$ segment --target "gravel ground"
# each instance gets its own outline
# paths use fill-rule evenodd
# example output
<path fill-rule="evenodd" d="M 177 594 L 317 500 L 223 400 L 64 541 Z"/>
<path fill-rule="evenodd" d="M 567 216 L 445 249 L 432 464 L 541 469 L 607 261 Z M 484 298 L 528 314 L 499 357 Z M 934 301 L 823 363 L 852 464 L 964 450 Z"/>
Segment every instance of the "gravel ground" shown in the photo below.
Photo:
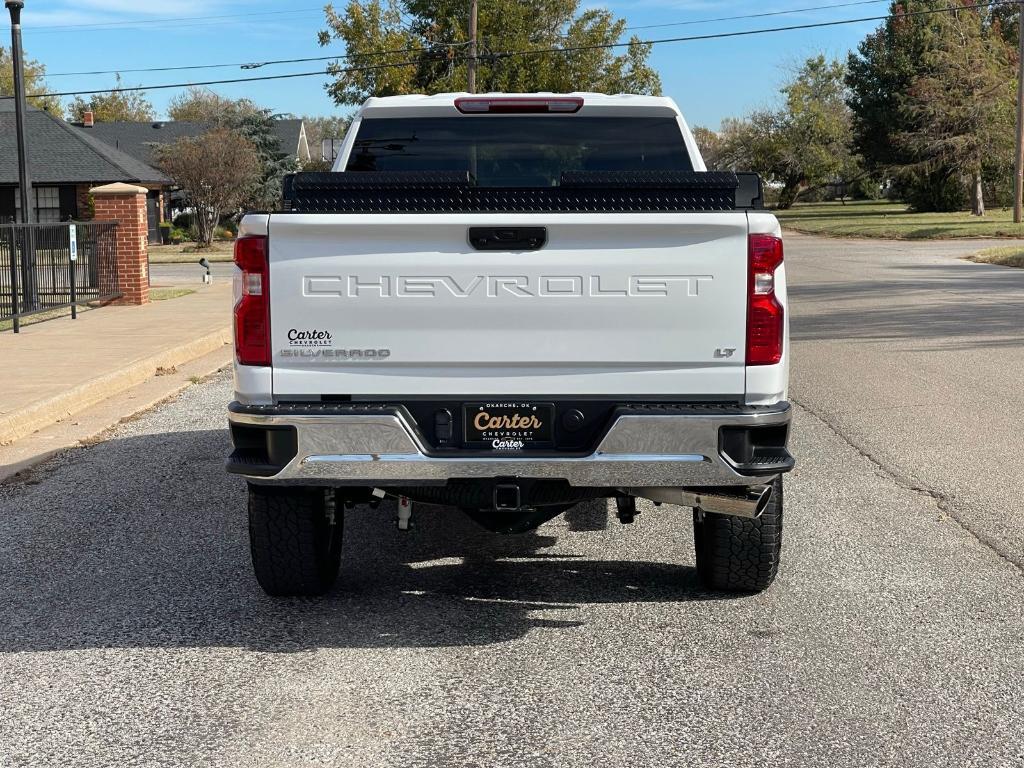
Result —
<path fill-rule="evenodd" d="M 345 557 L 339 588 L 321 600 L 275 600 L 261 594 L 249 570 L 243 483 L 224 474 L 226 373 L 188 389 L 180 398 L 114 430 L 109 440 L 59 456 L 21 482 L 0 487 L 0 767 L 12 766 L 586 766 L 1024 766 L 1024 650 L 1021 614 L 1024 585 L 1008 539 L 990 540 L 983 528 L 992 510 L 963 492 L 949 509 L 941 487 L 919 490 L 904 469 L 858 445 L 882 417 L 864 413 L 857 434 L 837 422 L 829 393 L 797 365 L 795 387 L 799 396 L 793 447 L 802 463 L 787 482 L 786 553 L 779 581 L 763 595 L 737 598 L 705 593 L 696 584 L 688 510 L 645 507 L 634 526 L 620 526 L 603 505 L 586 505 L 526 536 L 494 537 L 447 509 L 418 509 L 410 534 L 395 531 L 393 507 L 347 513 Z M 797 354 L 819 332 L 794 316 Z M 909 448 L 893 459 L 910 464 Z"/>

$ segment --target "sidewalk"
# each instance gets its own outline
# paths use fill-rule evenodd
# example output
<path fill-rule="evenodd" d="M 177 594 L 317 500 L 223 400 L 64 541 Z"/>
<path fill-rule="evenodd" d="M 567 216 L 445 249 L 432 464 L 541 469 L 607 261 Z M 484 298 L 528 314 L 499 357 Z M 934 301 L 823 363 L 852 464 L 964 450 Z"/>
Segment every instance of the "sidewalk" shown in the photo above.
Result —
<path fill-rule="evenodd" d="M 0 445 L 4 445 L 64 419 L 151 378 L 204 355 L 221 349 L 227 363 L 231 338 L 231 282 L 222 279 L 187 296 L 139 306 L 109 306 L 83 313 L 75 320 L 60 318 L 24 327 L 21 333 L 0 332 Z"/>

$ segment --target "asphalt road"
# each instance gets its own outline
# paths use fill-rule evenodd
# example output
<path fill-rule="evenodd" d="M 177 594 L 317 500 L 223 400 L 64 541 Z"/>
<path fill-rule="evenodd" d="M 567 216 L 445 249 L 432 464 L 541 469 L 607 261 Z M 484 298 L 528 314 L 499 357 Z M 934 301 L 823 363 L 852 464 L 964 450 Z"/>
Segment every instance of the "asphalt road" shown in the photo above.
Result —
<path fill-rule="evenodd" d="M 172 286 L 196 284 L 202 285 L 202 278 L 205 270 L 196 263 L 181 263 L 177 264 L 150 264 L 150 277 L 151 285 L 158 286 Z M 213 262 L 210 266 L 211 275 L 215 281 L 223 280 L 228 282 L 232 280 L 234 266 L 232 262 Z"/>
<path fill-rule="evenodd" d="M 648 507 L 633 526 L 622 526 L 593 504 L 521 537 L 493 537 L 445 510 L 418 511 L 413 533 L 395 532 L 392 508 L 346 514 L 345 562 L 339 589 L 323 600 L 272 600 L 258 591 L 249 571 L 242 483 L 223 474 L 223 407 L 231 386 L 225 374 L 189 389 L 179 399 L 117 429 L 107 441 L 57 457 L 19 484 L 0 487 L 0 766 L 612 766 L 1018 766 L 1024 764 L 1024 678 L 1020 400 L 1010 377 L 1023 370 L 1019 324 L 1024 272 L 959 263 L 949 255 L 965 246 L 859 244 L 791 238 L 788 262 L 793 291 L 795 450 L 802 463 L 787 482 L 786 558 L 777 584 L 759 597 L 728 598 L 700 591 L 695 580 L 689 513 Z"/>

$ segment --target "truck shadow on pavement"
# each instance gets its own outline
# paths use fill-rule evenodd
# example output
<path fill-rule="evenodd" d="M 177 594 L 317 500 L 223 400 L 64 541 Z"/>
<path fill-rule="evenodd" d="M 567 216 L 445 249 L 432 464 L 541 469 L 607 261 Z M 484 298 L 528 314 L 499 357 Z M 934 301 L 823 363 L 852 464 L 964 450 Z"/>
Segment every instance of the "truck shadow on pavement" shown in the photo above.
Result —
<path fill-rule="evenodd" d="M 0 648 L 0 652 L 126 647 L 239 647 L 272 652 L 289 652 L 324 647 L 414 647 L 469 646 L 512 641 L 537 628 L 573 628 L 586 622 L 585 605 L 600 603 L 677 602 L 725 597 L 700 591 L 694 568 L 678 563 L 607 559 L 581 554 L 582 548 L 604 552 L 609 534 L 574 533 L 606 525 L 605 506 L 585 506 L 531 534 L 503 537 L 483 531 L 457 511 L 434 507 L 418 508 L 412 533 L 396 532 L 394 506 L 347 511 L 343 568 L 335 591 L 321 599 L 273 599 L 260 592 L 249 565 L 244 482 L 224 473 L 222 461 L 229 447 L 225 430 L 184 430 L 122 438 L 73 451 L 0 488 Z M 688 560 L 689 518 L 678 509 L 679 525 L 672 542 L 647 534 L 645 543 L 678 552 L 665 559 Z M 629 535 L 643 536 L 643 517 Z"/>

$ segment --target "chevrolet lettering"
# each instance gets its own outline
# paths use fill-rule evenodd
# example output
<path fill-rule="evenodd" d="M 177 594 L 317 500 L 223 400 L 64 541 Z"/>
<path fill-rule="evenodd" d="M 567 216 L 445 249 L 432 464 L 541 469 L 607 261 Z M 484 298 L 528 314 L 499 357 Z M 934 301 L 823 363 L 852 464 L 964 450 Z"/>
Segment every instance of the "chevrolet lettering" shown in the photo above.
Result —
<path fill-rule="evenodd" d="M 701 284 L 714 280 L 713 275 L 631 275 L 617 279 L 592 275 L 549 275 L 534 277 L 527 275 L 502 276 L 476 275 L 466 277 L 413 275 L 339 276 L 308 276 L 304 278 L 304 295 L 308 297 L 381 298 L 425 298 L 450 297 L 464 299 L 479 295 L 491 299 L 507 297 L 522 298 L 608 298 L 690 296 L 700 296 Z"/>

